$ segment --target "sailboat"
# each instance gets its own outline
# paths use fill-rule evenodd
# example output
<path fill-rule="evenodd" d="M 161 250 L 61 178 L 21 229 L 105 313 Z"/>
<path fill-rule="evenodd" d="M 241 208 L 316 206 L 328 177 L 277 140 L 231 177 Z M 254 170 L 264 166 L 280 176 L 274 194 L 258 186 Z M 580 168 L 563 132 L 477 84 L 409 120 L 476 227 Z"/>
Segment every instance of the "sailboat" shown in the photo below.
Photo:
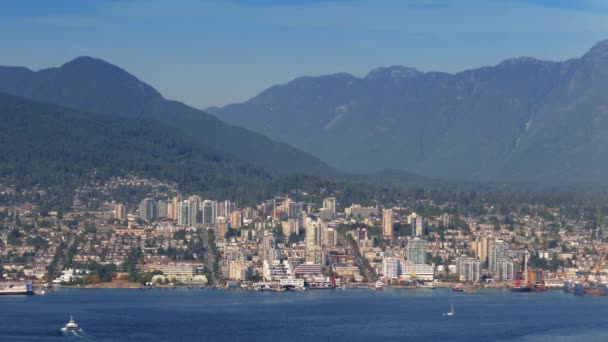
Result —
<path fill-rule="evenodd" d="M 450 311 L 447 313 L 443 315 L 447 316 L 454 316 L 455 314 L 454 308 L 453 304 L 451 304 Z"/>

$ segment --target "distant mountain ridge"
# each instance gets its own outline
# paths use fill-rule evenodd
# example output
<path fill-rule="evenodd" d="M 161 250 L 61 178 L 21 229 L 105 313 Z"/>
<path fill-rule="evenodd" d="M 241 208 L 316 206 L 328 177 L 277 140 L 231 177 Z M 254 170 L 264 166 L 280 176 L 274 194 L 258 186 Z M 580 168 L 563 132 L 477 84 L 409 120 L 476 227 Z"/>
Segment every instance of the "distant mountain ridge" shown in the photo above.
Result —
<path fill-rule="evenodd" d="M 157 121 L 180 130 L 186 139 L 203 147 L 224 153 L 242 161 L 266 168 L 274 172 L 283 173 L 330 174 L 335 172 L 321 160 L 283 143 L 273 141 L 262 135 L 243 128 L 233 126 L 225 123 L 214 116 L 176 101 L 167 100 L 156 90 L 121 68 L 99 59 L 88 57 L 79 57 L 59 67 L 46 69 L 35 72 L 23 67 L 0 67 L 0 91 L 30 99 L 52 103 L 82 111 L 114 115 L 127 118 L 138 118 Z"/>
<path fill-rule="evenodd" d="M 375 69 L 362 79 L 345 73 L 312 77 L 300 77 L 286 84 L 272 86 L 248 101 L 209 110 L 228 122 L 259 132 L 279 141 L 286 142 L 323 159 L 338 169 L 361 172 L 399 169 L 433 177 L 485 180 L 548 180 L 552 181 L 575 180 L 608 181 L 608 102 L 608 41 L 601 41 L 581 58 L 558 62 L 543 61 L 526 57 L 508 59 L 497 65 L 452 74 L 437 72 L 421 72 L 415 69 L 399 66 Z"/>

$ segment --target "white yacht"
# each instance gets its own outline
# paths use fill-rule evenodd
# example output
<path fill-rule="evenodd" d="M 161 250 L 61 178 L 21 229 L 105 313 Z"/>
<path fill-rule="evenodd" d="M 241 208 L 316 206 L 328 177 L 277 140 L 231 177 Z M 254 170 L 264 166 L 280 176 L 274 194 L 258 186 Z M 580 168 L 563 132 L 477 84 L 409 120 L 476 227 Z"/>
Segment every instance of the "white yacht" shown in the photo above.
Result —
<path fill-rule="evenodd" d="M 72 316 L 70 316 L 70 320 L 62 330 L 69 331 L 74 331 L 78 330 L 78 325 L 74 320 Z"/>

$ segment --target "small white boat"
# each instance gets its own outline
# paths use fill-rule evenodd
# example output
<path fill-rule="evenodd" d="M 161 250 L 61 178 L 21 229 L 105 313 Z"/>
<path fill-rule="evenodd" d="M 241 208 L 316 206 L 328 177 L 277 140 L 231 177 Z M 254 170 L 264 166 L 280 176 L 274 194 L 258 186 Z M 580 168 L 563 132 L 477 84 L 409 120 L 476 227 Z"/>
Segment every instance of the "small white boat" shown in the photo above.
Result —
<path fill-rule="evenodd" d="M 384 283 L 380 280 L 379 280 L 373 285 L 372 289 L 376 291 L 382 291 L 384 286 Z"/>
<path fill-rule="evenodd" d="M 62 330 L 67 331 L 77 331 L 78 329 L 78 324 L 74 321 L 72 316 L 70 316 L 70 320 Z"/>
<path fill-rule="evenodd" d="M 450 311 L 443 315 L 448 316 L 454 316 L 455 314 L 454 308 L 453 304 L 451 304 Z"/>

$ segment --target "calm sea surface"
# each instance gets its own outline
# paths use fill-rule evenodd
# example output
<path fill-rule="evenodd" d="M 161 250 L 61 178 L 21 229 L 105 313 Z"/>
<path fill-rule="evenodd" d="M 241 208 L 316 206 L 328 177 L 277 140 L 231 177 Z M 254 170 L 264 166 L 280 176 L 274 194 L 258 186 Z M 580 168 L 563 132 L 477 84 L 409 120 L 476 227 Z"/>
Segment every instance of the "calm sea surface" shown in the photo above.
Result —
<path fill-rule="evenodd" d="M 608 341 L 608 297 L 577 297 L 557 291 L 542 293 L 517 294 L 498 290 L 485 290 L 476 294 L 454 293 L 446 289 L 386 290 L 382 292 L 359 289 L 340 291 L 314 291 L 277 293 L 191 289 L 157 289 L 146 291 L 122 289 L 57 289 L 53 294 L 24 297 L 0 296 L 0 341 L 309 341 L 583 341 Z M 79 335 L 64 336 L 60 331 L 72 314 L 83 330 Z M 449 317 L 443 316 L 451 304 L 455 306 L 456 316 Z"/>

